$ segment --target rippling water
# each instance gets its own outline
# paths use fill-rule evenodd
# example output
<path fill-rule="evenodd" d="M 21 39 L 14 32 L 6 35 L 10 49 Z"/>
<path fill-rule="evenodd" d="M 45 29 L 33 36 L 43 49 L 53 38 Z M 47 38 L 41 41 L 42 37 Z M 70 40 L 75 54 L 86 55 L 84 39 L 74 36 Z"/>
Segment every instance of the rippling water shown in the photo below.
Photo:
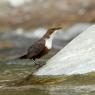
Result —
<path fill-rule="evenodd" d="M 76 86 L 70 85 L 68 86 L 64 85 L 66 86 L 62 85 L 58 85 L 54 86 L 53 85 L 51 86 L 28 86 L 18 87 L 4 88 L 0 89 L 0 95 L 95 95 L 95 85 L 88 85 Z"/>

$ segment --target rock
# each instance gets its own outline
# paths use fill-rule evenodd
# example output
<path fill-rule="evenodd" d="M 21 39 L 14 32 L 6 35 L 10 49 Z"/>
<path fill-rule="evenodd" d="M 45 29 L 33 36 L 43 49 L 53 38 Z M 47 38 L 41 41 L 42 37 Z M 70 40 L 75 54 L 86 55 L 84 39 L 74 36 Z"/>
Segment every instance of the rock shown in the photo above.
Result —
<path fill-rule="evenodd" d="M 36 75 L 65 75 L 80 74 L 84 74 L 90 72 L 94 72 L 95 70 L 95 25 L 92 26 L 86 30 L 73 40 L 64 48 L 60 51 L 53 57 L 48 61 L 46 65 L 45 65 L 33 74 Z"/>

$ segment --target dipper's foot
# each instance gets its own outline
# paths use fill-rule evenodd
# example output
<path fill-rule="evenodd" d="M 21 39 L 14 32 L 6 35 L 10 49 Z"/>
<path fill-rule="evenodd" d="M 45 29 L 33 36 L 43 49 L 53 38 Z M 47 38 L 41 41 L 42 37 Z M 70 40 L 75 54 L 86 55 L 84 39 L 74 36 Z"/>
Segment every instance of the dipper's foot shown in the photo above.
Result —
<path fill-rule="evenodd" d="M 38 69 L 42 67 L 42 66 L 46 64 L 36 64 L 37 68 Z"/>

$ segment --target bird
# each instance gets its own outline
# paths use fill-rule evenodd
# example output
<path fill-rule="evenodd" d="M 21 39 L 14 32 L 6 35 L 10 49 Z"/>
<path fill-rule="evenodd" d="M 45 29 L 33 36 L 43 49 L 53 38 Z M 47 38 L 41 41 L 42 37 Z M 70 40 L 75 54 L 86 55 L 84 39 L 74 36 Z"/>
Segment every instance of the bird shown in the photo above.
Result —
<path fill-rule="evenodd" d="M 48 29 L 46 33 L 44 34 L 42 38 L 34 43 L 28 48 L 26 53 L 23 55 L 17 58 L 20 59 L 31 59 L 35 64 L 36 65 L 37 64 L 35 60 L 40 58 L 45 55 L 49 53 L 48 52 L 52 49 L 52 42 L 56 34 L 57 30 L 62 29 L 62 27 L 56 27 Z"/>

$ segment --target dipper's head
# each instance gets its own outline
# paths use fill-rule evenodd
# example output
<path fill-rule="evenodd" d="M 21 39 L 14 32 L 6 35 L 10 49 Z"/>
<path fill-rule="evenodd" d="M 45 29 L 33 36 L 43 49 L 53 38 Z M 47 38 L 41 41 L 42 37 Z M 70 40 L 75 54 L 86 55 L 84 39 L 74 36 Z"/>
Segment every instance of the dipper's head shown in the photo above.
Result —
<path fill-rule="evenodd" d="M 43 37 L 45 40 L 45 46 L 49 49 L 53 48 L 52 47 L 52 41 L 55 36 L 55 35 L 57 31 L 55 30 L 58 30 L 62 28 L 63 27 L 59 27 L 55 28 L 50 28 Z"/>
<path fill-rule="evenodd" d="M 43 37 L 43 38 L 48 39 L 49 39 L 49 38 L 54 36 L 56 32 L 56 30 L 62 29 L 62 27 L 57 27 L 53 28 L 50 28 Z"/>

